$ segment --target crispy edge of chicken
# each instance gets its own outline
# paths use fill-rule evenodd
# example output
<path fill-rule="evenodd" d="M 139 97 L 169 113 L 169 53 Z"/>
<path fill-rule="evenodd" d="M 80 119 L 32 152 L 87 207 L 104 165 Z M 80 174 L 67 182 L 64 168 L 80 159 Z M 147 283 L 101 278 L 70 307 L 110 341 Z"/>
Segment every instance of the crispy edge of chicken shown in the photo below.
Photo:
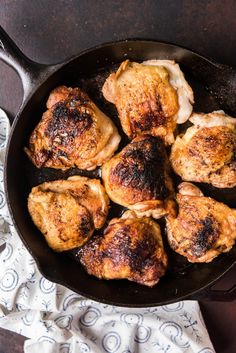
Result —
<path fill-rule="evenodd" d="M 108 213 L 109 205 L 109 199 L 105 192 L 105 190 L 98 179 L 91 179 L 84 177 L 74 176 L 64 180 L 58 180 L 44 183 L 32 188 L 28 198 L 28 209 L 34 223 L 44 236 L 49 246 L 56 251 L 62 251 L 72 249 L 83 245 L 91 236 L 95 229 L 101 228 L 104 224 Z"/>
<path fill-rule="evenodd" d="M 193 92 L 185 79 L 183 74 L 178 64 L 173 61 L 167 60 L 150 60 L 146 61 L 141 64 L 127 60 L 122 62 L 117 72 L 110 74 L 103 86 L 102 91 L 106 100 L 116 105 L 123 129 L 126 134 L 129 138 L 133 138 L 140 134 L 150 134 L 156 136 L 161 136 L 168 145 L 174 143 L 174 137 L 173 133 L 176 127 L 176 123 L 183 123 L 188 119 L 191 114 L 194 101 Z"/>
<path fill-rule="evenodd" d="M 236 119 L 227 115 L 222 111 L 216 111 L 207 114 L 199 113 L 195 113 L 191 116 L 190 120 L 194 125 L 187 129 L 184 135 L 178 136 L 172 147 L 170 158 L 171 163 L 174 170 L 185 181 L 189 181 L 209 183 L 218 188 L 230 188 L 236 186 Z"/>
<path fill-rule="evenodd" d="M 112 219 L 105 230 L 103 235 L 97 235 L 92 237 L 84 246 L 80 251 L 80 261 L 90 275 L 93 275 L 101 279 L 126 279 L 151 287 L 158 283 L 159 279 L 164 275 L 167 267 L 168 260 L 164 249 L 159 225 L 151 219 L 146 217 L 141 218 L 137 218 L 135 214 L 130 211 L 126 211 L 121 218 Z"/>
<path fill-rule="evenodd" d="M 187 258 L 189 262 L 207 263 L 212 261 L 216 257 L 223 252 L 228 252 L 234 245 L 236 237 L 236 210 L 230 208 L 226 205 L 209 197 L 205 197 L 199 188 L 192 184 L 187 182 L 183 182 L 178 186 L 179 192 L 177 196 L 178 212 L 171 212 L 166 216 L 167 228 L 167 236 L 170 247 L 176 252 Z"/>
<path fill-rule="evenodd" d="M 29 140 L 29 148 L 25 148 L 25 152 L 37 168 L 47 167 L 65 170 L 74 167 L 87 170 L 92 170 L 101 165 L 112 156 L 118 147 L 121 138 L 114 124 L 93 102 L 84 91 L 78 88 L 70 88 L 63 86 L 59 86 L 52 91 L 48 99 L 47 104 L 48 110 L 43 114 L 42 118 L 32 133 Z"/>
<path fill-rule="evenodd" d="M 169 164 L 163 141 L 158 137 L 145 135 L 137 137 L 125 147 L 121 152 L 117 154 L 102 166 L 102 178 L 107 193 L 112 201 L 132 210 L 140 217 L 144 216 L 156 218 L 159 218 L 166 214 L 168 208 L 172 207 L 170 200 L 173 195 L 173 188 L 172 181 L 169 174 Z"/>

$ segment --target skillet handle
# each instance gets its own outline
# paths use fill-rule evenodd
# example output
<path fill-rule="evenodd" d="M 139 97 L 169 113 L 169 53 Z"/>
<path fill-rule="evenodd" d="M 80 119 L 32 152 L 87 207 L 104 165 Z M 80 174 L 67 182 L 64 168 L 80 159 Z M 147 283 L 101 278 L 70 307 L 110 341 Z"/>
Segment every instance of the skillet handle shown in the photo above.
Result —
<path fill-rule="evenodd" d="M 19 76 L 22 82 L 24 95 L 23 96 L 23 103 L 40 83 L 54 71 L 55 71 L 58 65 L 48 65 L 37 63 L 26 57 L 16 45 L 13 41 L 4 30 L 0 25 L 0 59 L 1 59 L 15 70 Z"/>

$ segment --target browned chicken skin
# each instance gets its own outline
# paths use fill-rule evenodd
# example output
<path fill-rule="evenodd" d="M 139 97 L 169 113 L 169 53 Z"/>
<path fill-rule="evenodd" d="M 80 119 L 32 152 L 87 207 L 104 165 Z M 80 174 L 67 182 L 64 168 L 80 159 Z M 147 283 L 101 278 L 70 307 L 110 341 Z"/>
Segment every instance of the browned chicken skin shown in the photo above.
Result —
<path fill-rule="evenodd" d="M 159 137 L 147 136 L 143 135 L 136 138 L 124 148 L 121 152 L 116 155 L 109 161 L 104 164 L 102 168 L 102 176 L 106 190 L 110 198 L 115 202 L 134 211 L 139 216 L 152 216 L 157 219 L 166 214 L 166 205 L 173 192 L 172 182 L 169 175 L 169 165 L 163 142 Z"/>
<path fill-rule="evenodd" d="M 183 74 L 178 66 L 175 62 L 166 60 L 153 60 L 147 61 L 141 64 L 125 60 L 120 66 L 117 72 L 110 75 L 104 85 L 102 90 L 105 98 L 116 105 L 124 132 L 131 138 L 141 134 L 148 134 L 156 136 L 161 136 L 168 145 L 174 142 L 174 137 L 173 133 L 176 127 L 176 123 L 182 123 L 186 121 L 192 112 L 193 93 L 190 87 L 185 80 Z"/>
<path fill-rule="evenodd" d="M 170 246 L 178 253 L 186 257 L 191 262 L 210 262 L 217 256 L 223 252 L 227 252 L 231 249 L 235 242 L 236 236 L 236 210 L 230 208 L 224 204 L 209 197 L 205 197 L 197 187 L 190 183 L 185 182 L 179 185 L 179 193 L 177 194 L 178 212 L 177 216 L 172 210 L 167 217 L 167 233 Z"/>
<path fill-rule="evenodd" d="M 91 179 L 84 177 L 74 176 L 64 180 L 58 180 L 50 182 L 46 182 L 33 188 L 28 198 L 28 206 L 29 212 L 35 224 L 44 235 L 49 246 L 56 251 L 68 250 L 83 245 L 89 238 L 95 230 L 100 228 L 104 225 L 108 212 L 109 200 L 102 185 L 98 179 Z"/>
<path fill-rule="evenodd" d="M 228 116 L 222 111 L 217 111 L 206 114 L 193 114 L 190 120 L 194 125 L 188 129 L 184 135 L 178 137 L 173 145 L 170 158 L 174 171 L 181 176 L 184 181 L 191 181 L 209 183 L 218 188 L 230 188 L 236 186 L 236 119 Z"/>
<path fill-rule="evenodd" d="M 66 170 L 73 167 L 77 167 L 81 169 L 92 170 L 110 158 L 114 153 L 118 146 L 120 141 L 120 137 L 115 126 L 111 120 L 103 113 L 96 106 L 90 99 L 87 94 L 78 88 L 68 88 L 64 86 L 60 86 L 52 91 L 49 97 L 47 104 L 48 110 L 44 113 L 42 118 L 30 137 L 29 144 L 29 148 L 25 148 L 26 153 L 32 161 L 38 168 L 47 167 Z"/>
<path fill-rule="evenodd" d="M 122 217 L 111 220 L 103 235 L 96 235 L 89 240 L 80 251 L 80 261 L 89 273 L 99 278 L 108 279 L 127 279 L 149 287 L 154 286 L 165 273 L 167 265 L 167 257 L 164 250 L 160 230 L 159 225 L 149 218 L 137 218 L 133 212 L 127 211 Z"/>

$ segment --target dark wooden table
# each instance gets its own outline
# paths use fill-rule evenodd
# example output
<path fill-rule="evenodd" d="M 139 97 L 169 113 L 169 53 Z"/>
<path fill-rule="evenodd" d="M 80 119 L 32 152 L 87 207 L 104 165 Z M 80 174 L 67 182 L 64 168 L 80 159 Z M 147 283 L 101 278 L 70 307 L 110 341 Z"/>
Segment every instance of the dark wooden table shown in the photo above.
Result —
<path fill-rule="evenodd" d="M 236 2 L 232 0 L 221 1 L 217 0 L 208 1 L 204 0 L 193 1 L 189 0 L 155 0 L 117 1 L 105 0 L 101 1 L 93 0 L 38 0 L 0 0 L 0 23 L 27 56 L 38 62 L 51 63 L 61 61 L 84 49 L 103 42 L 127 38 L 151 38 L 183 45 L 213 58 L 218 61 L 230 65 L 235 65 L 236 53 L 235 39 L 236 35 Z M 224 353 L 236 353 L 236 337 L 234 328 L 236 323 L 236 300 L 229 302 L 201 302 L 202 311 L 211 337 L 217 352 Z M 15 72 L 0 61 L 0 105 L 13 118 L 20 106 L 22 95 L 21 83 Z M 24 338 L 5 330 L 0 329 L 0 353 L 14 353 L 23 352 L 23 346 Z M 217 285 L 219 288 L 226 289 L 231 287 L 236 279 L 236 265 Z"/>

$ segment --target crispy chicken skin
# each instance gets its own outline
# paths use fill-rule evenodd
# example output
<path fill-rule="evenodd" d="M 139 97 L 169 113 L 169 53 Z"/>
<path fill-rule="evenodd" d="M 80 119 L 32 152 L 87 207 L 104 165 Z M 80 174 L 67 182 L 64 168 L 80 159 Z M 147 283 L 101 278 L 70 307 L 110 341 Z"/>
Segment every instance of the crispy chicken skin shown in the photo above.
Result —
<path fill-rule="evenodd" d="M 179 187 L 179 192 L 177 195 L 178 215 L 171 211 L 166 218 L 167 224 L 167 234 L 169 243 L 172 249 L 178 253 L 186 257 L 191 262 L 210 262 L 216 257 L 223 252 L 227 252 L 231 249 L 235 242 L 236 236 L 236 210 L 230 208 L 224 204 L 209 197 L 205 197 L 199 189 L 191 183 L 183 182 Z"/>
<path fill-rule="evenodd" d="M 28 198 L 28 209 L 34 223 L 44 235 L 49 246 L 56 251 L 62 251 L 72 249 L 81 246 L 88 240 L 95 230 L 101 228 L 104 224 L 108 213 L 109 201 L 104 189 L 99 180 L 95 179 L 91 179 L 84 177 L 74 176 L 64 180 L 58 180 L 44 183 L 33 188 Z"/>
<path fill-rule="evenodd" d="M 103 165 L 102 170 L 102 176 L 105 188 L 111 200 L 134 211 L 139 216 L 151 216 L 155 218 L 159 218 L 166 214 L 166 208 L 170 198 L 172 197 L 173 189 L 172 182 L 169 175 L 169 165 L 163 141 L 158 137 L 143 135 L 137 137 L 120 152 Z"/>
<path fill-rule="evenodd" d="M 46 167 L 65 170 L 74 167 L 87 170 L 92 170 L 101 165 L 113 155 L 118 146 L 120 141 L 120 137 L 114 124 L 107 116 L 98 109 L 85 92 L 78 88 L 68 88 L 64 86 L 60 86 L 53 90 L 48 98 L 47 105 L 48 110 L 44 113 L 41 120 L 34 130 L 30 137 L 29 144 L 29 148 L 24 148 L 27 154 L 37 168 Z"/>
<path fill-rule="evenodd" d="M 178 137 L 173 145 L 170 158 L 173 169 L 185 181 L 191 181 L 208 183 L 218 188 L 231 188 L 236 186 L 236 119 L 228 116 L 222 111 L 216 111 L 208 114 L 193 114 L 189 120 L 195 125 L 187 129 L 184 135 Z"/>
<path fill-rule="evenodd" d="M 168 145 L 174 142 L 174 137 L 173 133 L 176 127 L 176 123 L 183 123 L 190 117 L 192 110 L 192 104 L 194 101 L 192 89 L 187 83 L 179 67 L 174 61 L 162 60 L 149 60 L 141 64 L 125 60 L 120 66 L 117 72 L 110 75 L 105 82 L 102 90 L 105 98 L 116 105 L 123 130 L 129 138 L 133 138 L 141 134 L 150 134 L 156 136 L 161 136 Z"/>
<path fill-rule="evenodd" d="M 122 217 L 111 220 L 103 235 L 96 235 L 89 240 L 80 251 L 80 261 L 86 269 L 88 273 L 93 275 L 101 279 L 127 279 L 150 287 L 154 286 L 165 273 L 167 265 L 167 258 L 163 246 L 161 234 L 159 225 L 151 219 L 146 217 L 142 218 L 137 218 L 133 212 L 127 210 Z"/>

